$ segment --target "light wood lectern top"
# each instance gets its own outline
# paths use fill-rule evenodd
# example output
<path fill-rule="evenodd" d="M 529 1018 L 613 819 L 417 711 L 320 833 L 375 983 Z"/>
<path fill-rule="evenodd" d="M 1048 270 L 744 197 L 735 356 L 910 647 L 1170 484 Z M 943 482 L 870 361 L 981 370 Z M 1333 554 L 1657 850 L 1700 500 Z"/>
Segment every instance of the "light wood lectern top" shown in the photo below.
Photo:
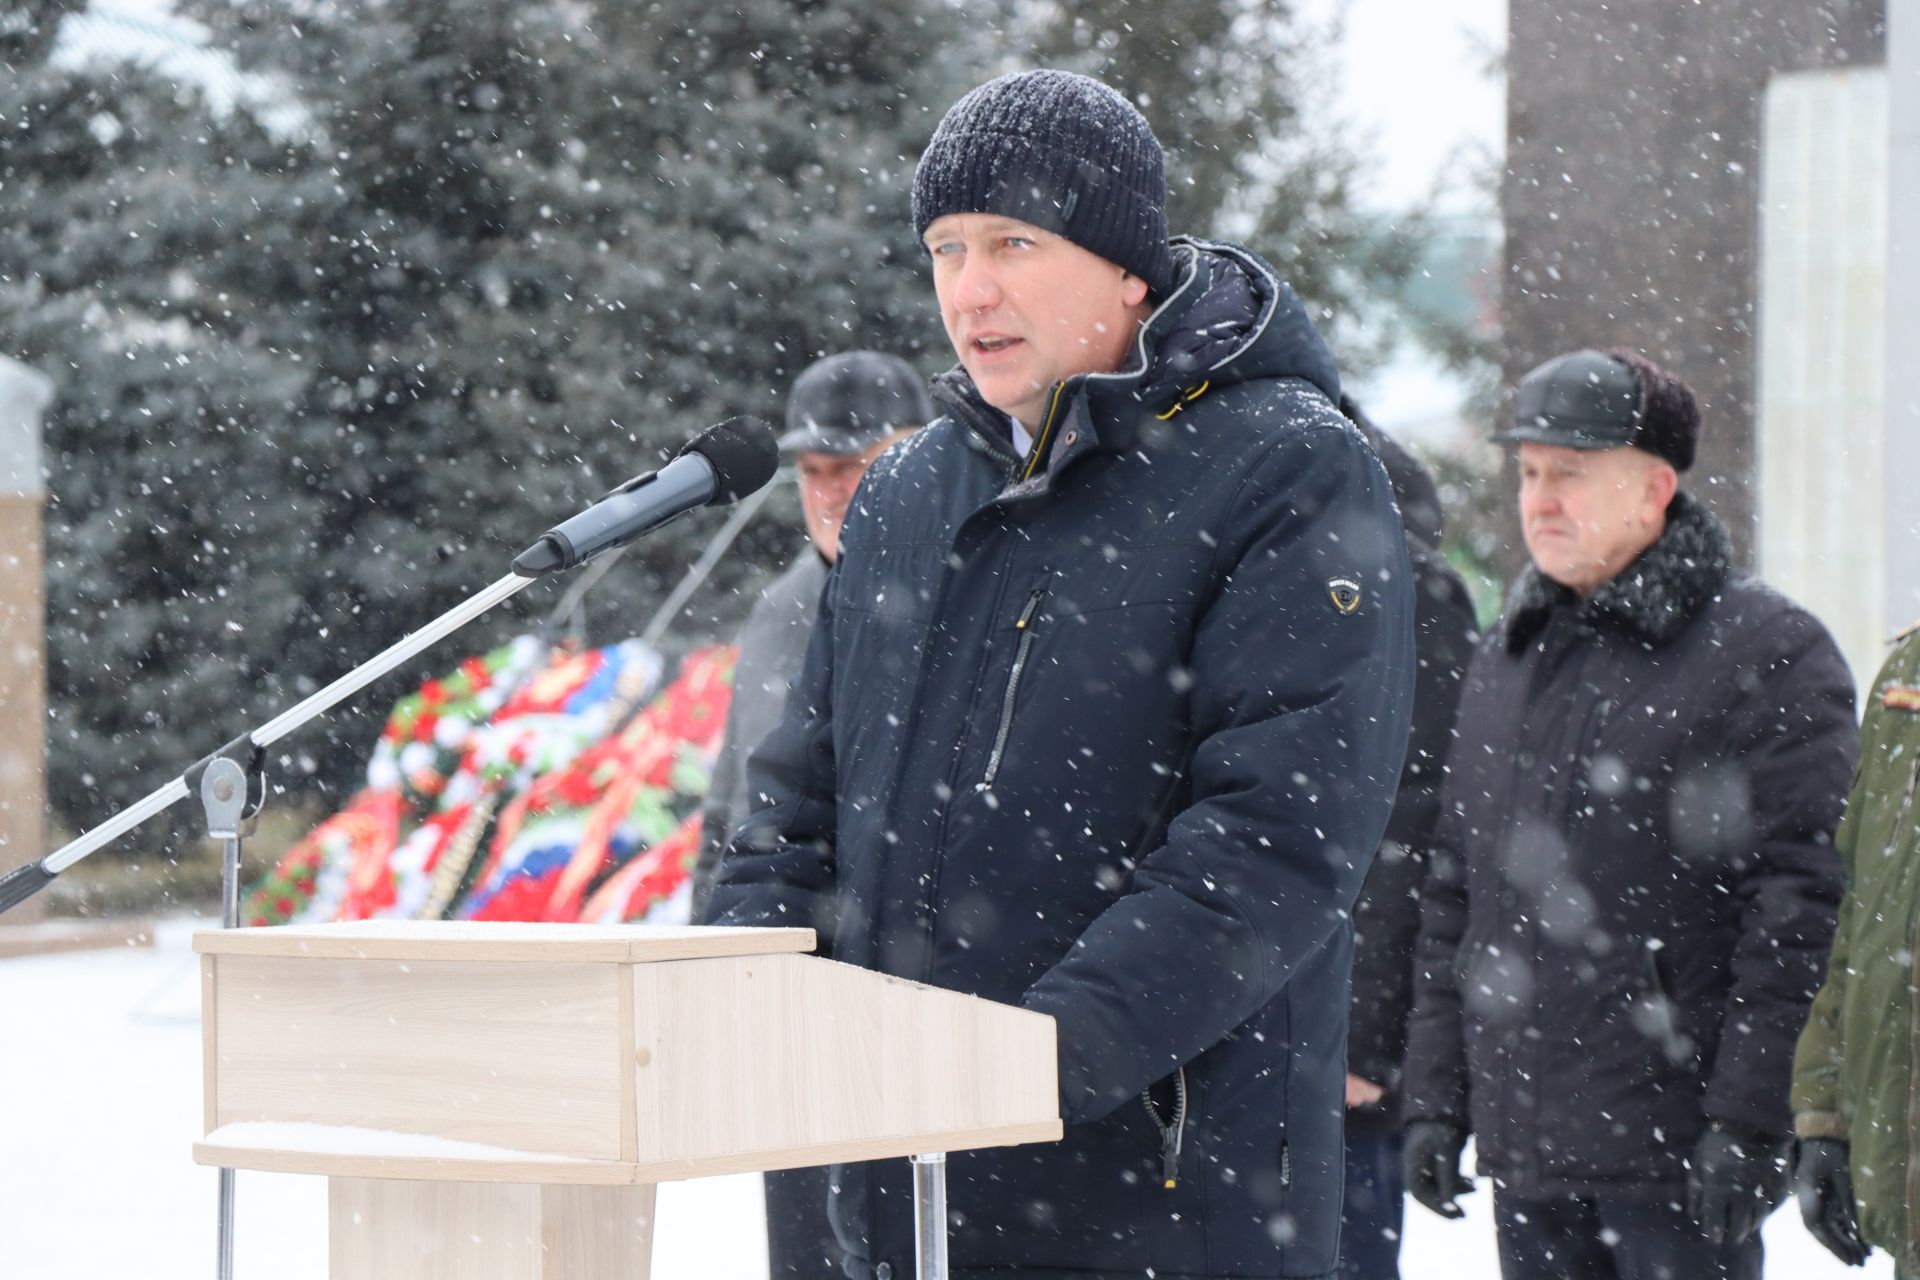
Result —
<path fill-rule="evenodd" d="M 655 1183 L 701 1176 L 1058 1140 L 1055 1026 L 1049 1017 L 811 957 L 812 930 L 456 923 L 368 923 L 201 932 L 206 1137 L 193 1148 L 199 1164 L 329 1176 L 331 1273 L 338 1280 L 549 1280 L 647 1277 Z"/>

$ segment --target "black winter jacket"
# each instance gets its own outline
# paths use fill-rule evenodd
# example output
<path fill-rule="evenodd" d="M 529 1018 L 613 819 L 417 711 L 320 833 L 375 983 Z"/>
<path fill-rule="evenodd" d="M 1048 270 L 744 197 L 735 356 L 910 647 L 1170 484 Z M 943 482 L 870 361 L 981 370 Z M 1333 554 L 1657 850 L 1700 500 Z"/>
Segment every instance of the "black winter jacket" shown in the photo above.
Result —
<path fill-rule="evenodd" d="M 1409 568 L 1387 481 L 1371 450 L 1337 409 L 1334 365 L 1294 295 L 1259 258 L 1230 246 L 1175 241 L 1184 281 L 1143 326 L 1133 372 L 1076 377 L 1059 386 L 1028 463 L 1012 455 L 1007 425 L 956 372 L 935 387 L 949 414 L 876 462 L 854 501 L 805 664 L 783 721 L 750 761 L 755 791 L 768 797 L 727 853 L 712 904 L 716 923 L 815 926 L 832 958 L 1043 1012 L 1058 1020 L 1064 1141 L 954 1155 L 948 1175 L 955 1277 L 1319 1277 L 1334 1267 L 1340 1199 L 1342 1102 L 1352 904 L 1385 824 L 1405 748 L 1412 673 Z M 908 1275 L 913 1226 L 905 1161 L 840 1170 L 832 1212 L 872 1274 Z M 1188 1104 L 1177 1147 L 1164 1139 L 1141 1095 L 1158 1084 L 1163 1123 L 1182 1083 Z M 1163 1149 L 1178 1185 L 1163 1186 Z"/>
<path fill-rule="evenodd" d="M 1631 566 L 1584 601 L 1529 569 L 1470 669 L 1444 785 L 1441 838 L 1424 899 L 1409 1061 L 1408 1114 L 1472 1127 L 1482 1172 L 1520 1199 L 1606 1192 L 1671 1198 L 1695 1141 L 1709 1122 L 1782 1138 L 1789 1133 L 1788 1085 L 1795 1040 L 1820 981 L 1842 886 L 1832 842 L 1857 752 L 1851 675 L 1830 637 L 1814 618 L 1763 584 L 1732 571 L 1725 529 L 1684 493 L 1674 500 L 1666 533 Z"/>
<path fill-rule="evenodd" d="M 1443 559 L 1444 516 L 1435 484 L 1422 464 L 1368 418 L 1350 398 L 1342 396 L 1341 407 L 1374 446 L 1388 474 L 1402 518 L 1413 571 L 1416 671 L 1411 733 L 1406 760 L 1383 842 L 1357 899 L 1348 1071 L 1387 1089 L 1380 1102 L 1347 1110 L 1348 1129 L 1397 1131 L 1402 1111 L 1402 1074 L 1413 995 L 1413 955 L 1419 928 L 1419 903 L 1440 806 L 1441 769 L 1452 739 L 1459 696 L 1478 635 L 1473 601 L 1461 576 Z"/>

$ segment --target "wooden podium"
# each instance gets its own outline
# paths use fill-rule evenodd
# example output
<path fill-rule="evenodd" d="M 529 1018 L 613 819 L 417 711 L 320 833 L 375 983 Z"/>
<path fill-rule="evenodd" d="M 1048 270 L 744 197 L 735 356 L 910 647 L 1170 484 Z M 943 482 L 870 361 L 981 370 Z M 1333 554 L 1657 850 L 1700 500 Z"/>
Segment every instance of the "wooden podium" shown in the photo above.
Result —
<path fill-rule="evenodd" d="M 330 1274 L 338 1280 L 643 1280 L 649 1273 L 655 1183 L 692 1177 L 1058 1140 L 1055 1026 L 1049 1017 L 811 957 L 812 930 L 449 923 L 368 923 L 201 932 L 205 1134 L 193 1154 L 205 1166 L 329 1176 Z M 944 1209 L 927 1223 L 944 1240 Z"/>

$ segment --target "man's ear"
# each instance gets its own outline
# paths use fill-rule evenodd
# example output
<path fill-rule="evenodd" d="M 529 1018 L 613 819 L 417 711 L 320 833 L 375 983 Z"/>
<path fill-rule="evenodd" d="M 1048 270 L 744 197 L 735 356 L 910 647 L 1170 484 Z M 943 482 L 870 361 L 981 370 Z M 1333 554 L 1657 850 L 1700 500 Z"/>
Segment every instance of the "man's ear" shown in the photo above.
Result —
<path fill-rule="evenodd" d="M 1144 279 L 1122 270 L 1122 301 L 1129 307 L 1141 305 L 1146 299 L 1149 290 L 1147 283 Z"/>
<path fill-rule="evenodd" d="M 1647 484 L 1647 495 L 1656 513 L 1664 516 L 1677 491 L 1679 482 L 1678 473 L 1674 467 L 1662 459 L 1648 467 Z"/>

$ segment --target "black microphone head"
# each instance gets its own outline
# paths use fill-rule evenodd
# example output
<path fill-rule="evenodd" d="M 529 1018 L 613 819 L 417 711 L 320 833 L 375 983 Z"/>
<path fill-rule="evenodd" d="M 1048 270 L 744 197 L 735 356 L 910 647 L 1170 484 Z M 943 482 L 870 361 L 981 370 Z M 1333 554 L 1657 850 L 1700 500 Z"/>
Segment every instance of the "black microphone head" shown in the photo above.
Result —
<path fill-rule="evenodd" d="M 715 490 L 711 505 L 725 505 L 760 489 L 770 481 L 778 469 L 779 459 L 775 435 L 768 423 L 756 417 L 743 415 L 728 419 L 703 431 L 680 450 L 680 455 L 695 453 L 705 459 L 714 472 Z"/>

